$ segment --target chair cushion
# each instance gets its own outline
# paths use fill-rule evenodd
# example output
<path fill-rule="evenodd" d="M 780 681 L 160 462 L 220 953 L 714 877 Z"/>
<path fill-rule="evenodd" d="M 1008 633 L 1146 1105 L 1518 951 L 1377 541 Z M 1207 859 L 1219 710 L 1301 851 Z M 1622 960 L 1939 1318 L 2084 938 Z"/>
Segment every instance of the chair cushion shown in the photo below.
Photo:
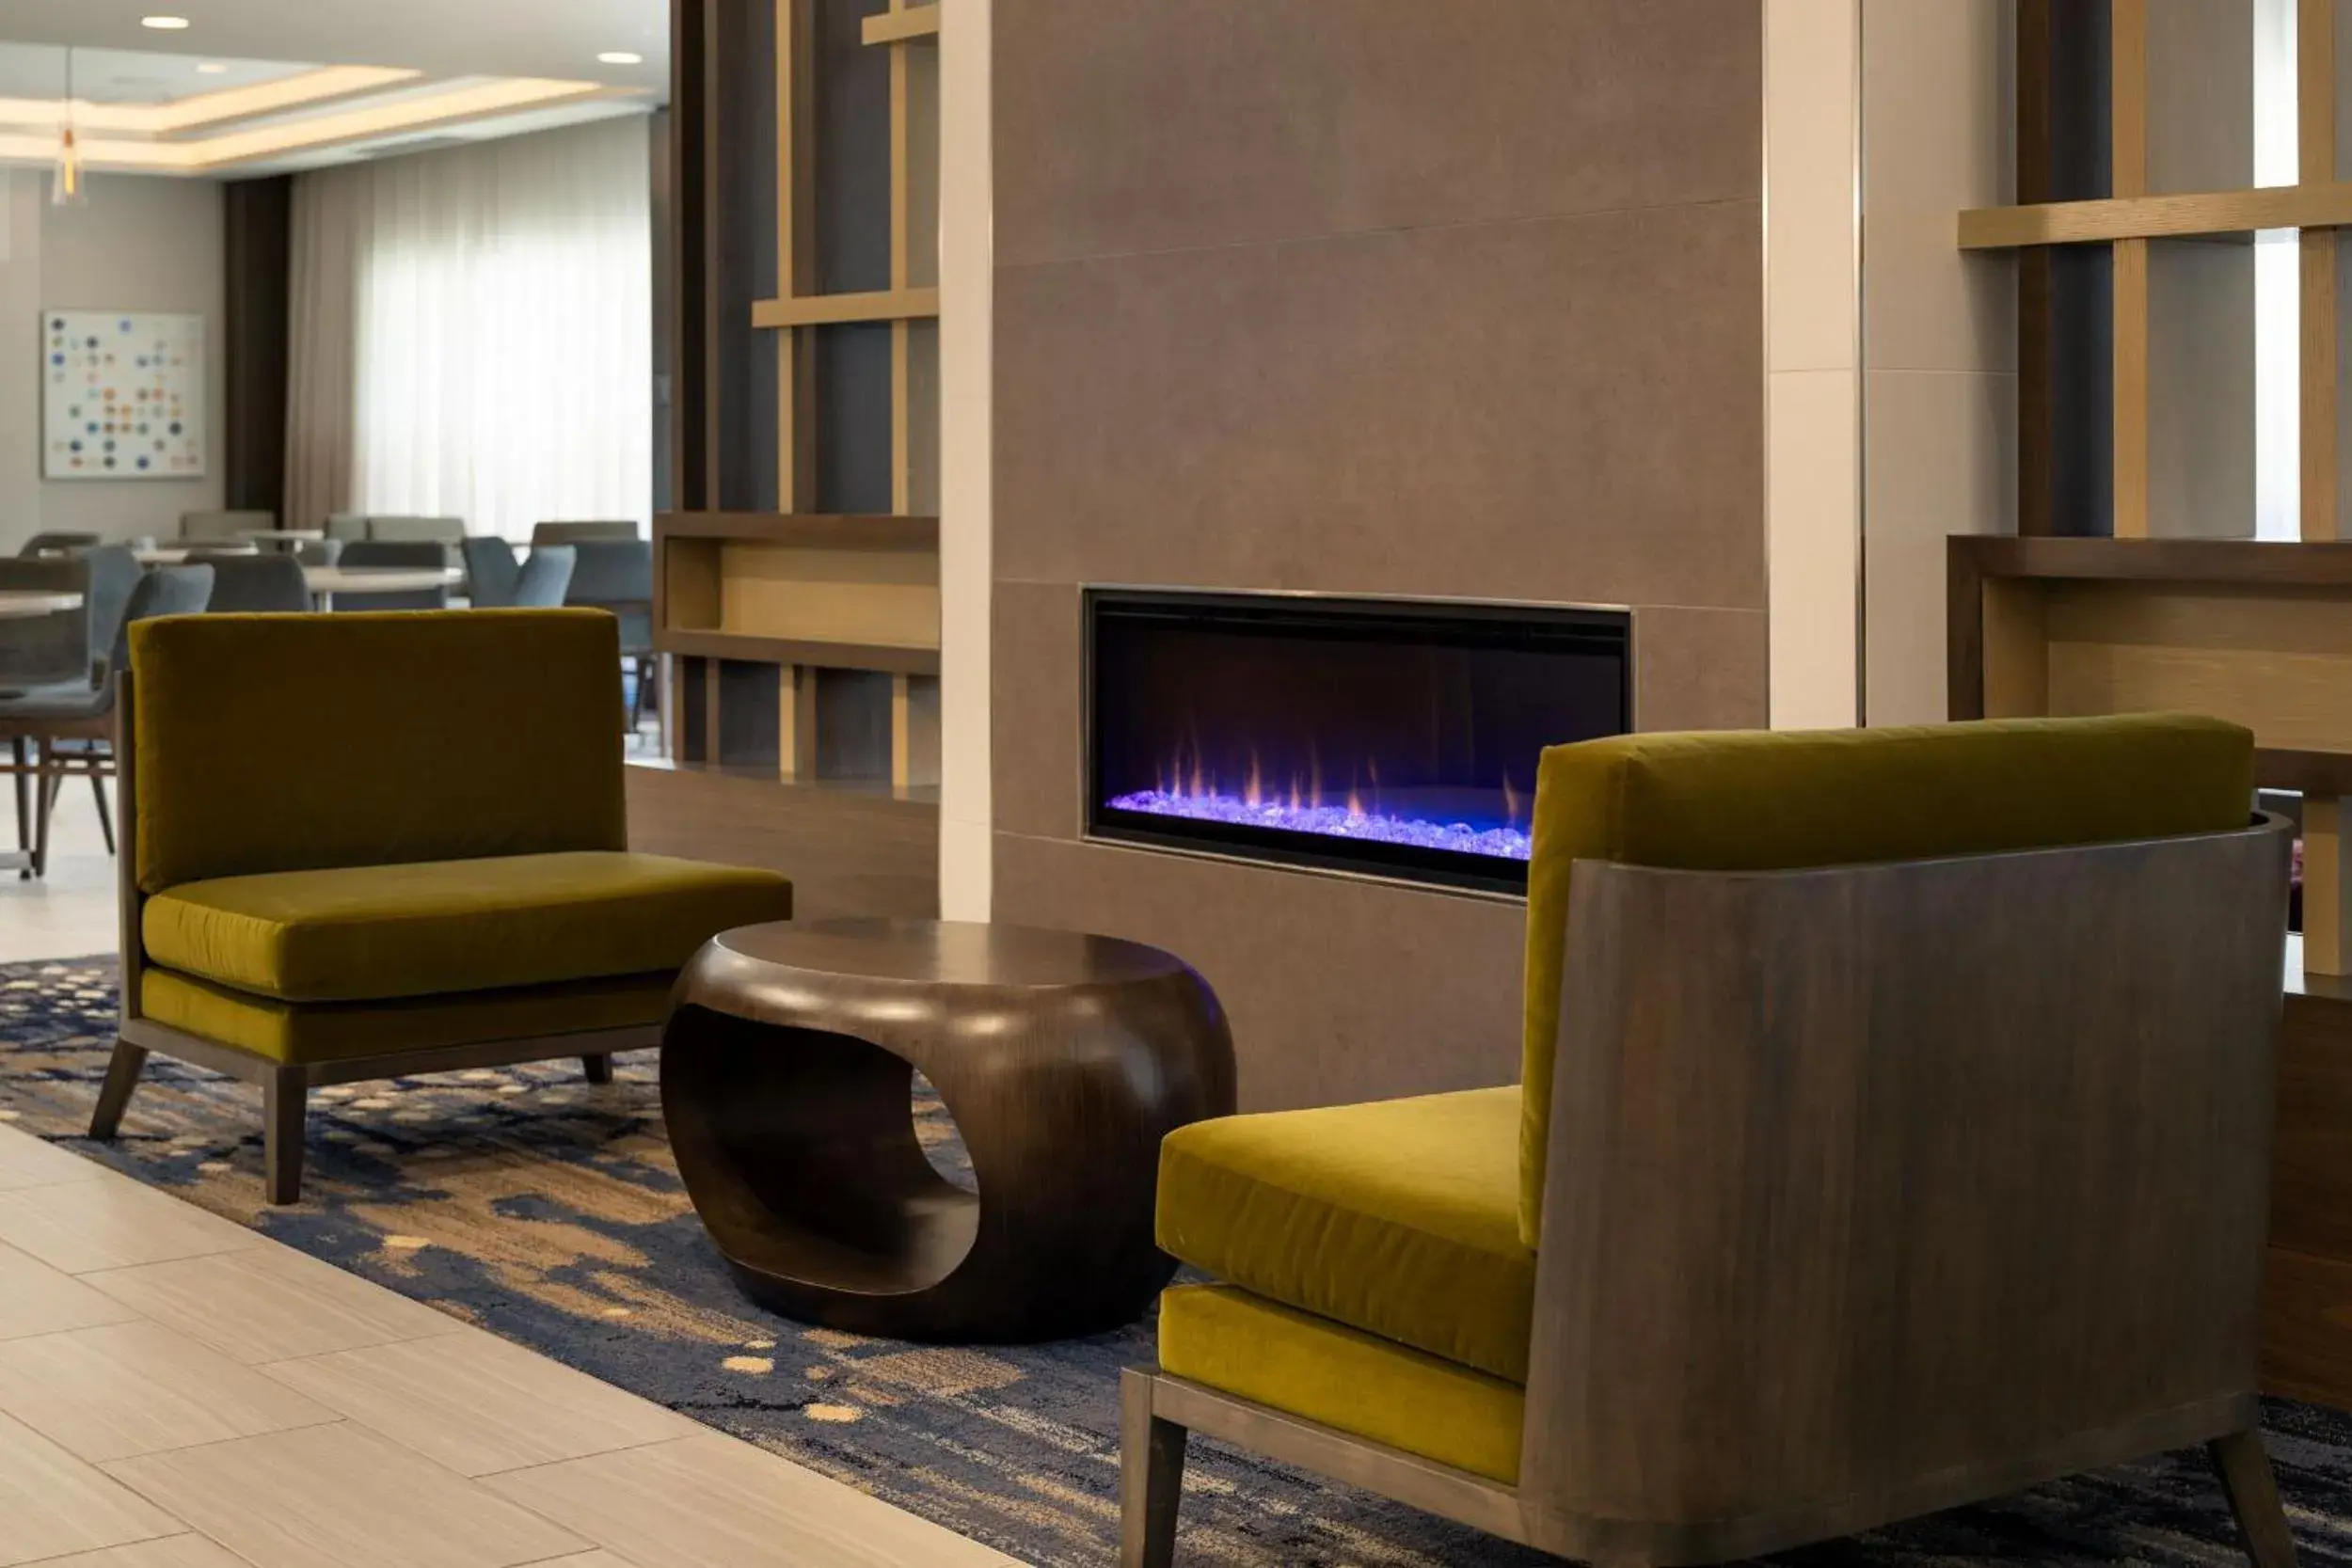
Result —
<path fill-rule="evenodd" d="M 333 615 L 199 615 L 143 621 L 132 627 L 137 886 L 151 894 L 200 879 L 281 871 L 628 847 L 621 736 L 625 729 L 614 624 L 596 610 L 483 610 Z"/>
<path fill-rule="evenodd" d="M 1634 735 L 1546 750 L 1539 768 L 1526 927 L 1519 1237 L 1533 1247 L 1539 1231 L 1572 865 L 1578 858 L 1689 870 L 1772 870 L 1983 853 L 2235 830 L 2248 822 L 2253 795 L 2251 733 L 2217 720 L 2179 715 L 2139 715 L 2099 719 L 2003 721 L 1858 731 Z"/>
<path fill-rule="evenodd" d="M 1187 1285 L 1162 1293 L 1158 1328 L 1158 1362 L 1163 1371 L 1359 1436 L 1507 1483 L 1517 1483 L 1526 1397 L 1521 1386 L 1353 1329 L 1276 1305 L 1232 1287 Z"/>
<path fill-rule="evenodd" d="M 1162 1141 L 1156 1227 L 1159 1245 L 1179 1259 L 1262 1296 L 1516 1383 L 1525 1382 L 1536 1258 L 1519 1240 L 1516 1227 L 1518 1090 L 1507 1087 L 1329 1108 L 1227 1117 L 1184 1127 Z"/>
<path fill-rule="evenodd" d="M 776 873 L 624 852 L 573 852 L 337 868 L 225 878 L 179 885 L 148 900 L 142 923 L 150 962 L 255 994 L 290 1002 L 379 1001 L 679 969 L 705 941 L 727 927 L 789 918 L 790 883 Z"/>
<path fill-rule="evenodd" d="M 169 971 L 150 968 L 141 974 L 141 1008 L 148 1020 L 279 1063 L 306 1065 L 542 1036 L 658 1024 L 665 1018 L 675 974 L 670 971 L 567 984 L 379 1003 L 291 1004 L 252 995 Z M 553 1043 L 549 1055 L 577 1053 L 578 1044 Z"/>
<path fill-rule="evenodd" d="M 0 693 L 0 722 L 52 722 L 105 717 L 111 710 L 114 696 L 109 687 L 94 687 L 87 681 L 76 681 Z"/>

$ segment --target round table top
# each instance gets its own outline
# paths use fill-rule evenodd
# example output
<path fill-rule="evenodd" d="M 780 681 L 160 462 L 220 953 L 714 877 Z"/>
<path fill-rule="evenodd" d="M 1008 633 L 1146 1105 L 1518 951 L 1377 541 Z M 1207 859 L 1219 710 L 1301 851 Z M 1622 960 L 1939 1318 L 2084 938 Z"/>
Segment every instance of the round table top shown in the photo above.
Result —
<path fill-rule="evenodd" d="M 306 584 L 311 594 L 411 593 L 455 585 L 464 575 L 456 568 L 312 565 L 302 567 Z"/>
<path fill-rule="evenodd" d="M 324 529 L 274 529 L 270 530 L 240 530 L 235 537 L 241 540 L 257 543 L 271 542 L 284 542 L 302 543 L 322 541 L 326 537 Z"/>
<path fill-rule="evenodd" d="M 251 543 L 224 542 L 210 544 L 167 546 L 135 551 L 136 558 L 141 564 L 150 566 L 184 564 L 192 552 L 199 550 L 215 554 L 253 555 L 259 552 Z"/>
<path fill-rule="evenodd" d="M 1103 936 L 990 923 L 868 918 L 763 924 L 722 932 L 713 942 L 743 959 L 803 975 L 913 982 L 928 986 L 1054 989 L 1147 982 L 1185 971 L 1183 960 L 1155 947 Z"/>
<path fill-rule="evenodd" d="M 30 590 L 0 590 L 0 619 L 16 619 L 32 618 L 72 610 L 80 607 L 83 601 L 80 593 Z"/>

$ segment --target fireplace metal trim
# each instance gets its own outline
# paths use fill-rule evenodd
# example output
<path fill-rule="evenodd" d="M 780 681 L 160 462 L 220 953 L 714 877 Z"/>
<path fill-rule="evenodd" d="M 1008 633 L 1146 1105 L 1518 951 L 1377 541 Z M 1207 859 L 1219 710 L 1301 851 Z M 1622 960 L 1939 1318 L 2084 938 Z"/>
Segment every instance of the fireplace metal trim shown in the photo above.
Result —
<path fill-rule="evenodd" d="M 1316 875 L 1492 901 L 1525 903 L 1524 879 L 1483 878 L 1453 872 L 1369 869 L 1359 855 L 1317 852 L 1294 841 L 1259 849 L 1219 847 L 1195 832 L 1158 832 L 1130 824 L 1107 832 L 1097 827 L 1099 785 L 1096 735 L 1096 605 L 1126 599 L 1159 605 L 1175 598 L 1211 607 L 1245 608 L 1285 599 L 1363 608 L 1369 616 L 1386 609 L 1496 612 L 1498 621 L 1515 612 L 1621 616 L 1625 633 L 1620 698 L 1629 734 L 1640 731 L 1638 663 L 1643 617 L 1637 606 L 1601 602 L 1503 599 L 1449 595 L 1399 595 L 1291 589 L 1266 590 L 1117 583 L 1081 584 L 1081 628 L 1075 836 L 1078 842 L 1147 853 L 1162 853 L 1265 870 Z"/>

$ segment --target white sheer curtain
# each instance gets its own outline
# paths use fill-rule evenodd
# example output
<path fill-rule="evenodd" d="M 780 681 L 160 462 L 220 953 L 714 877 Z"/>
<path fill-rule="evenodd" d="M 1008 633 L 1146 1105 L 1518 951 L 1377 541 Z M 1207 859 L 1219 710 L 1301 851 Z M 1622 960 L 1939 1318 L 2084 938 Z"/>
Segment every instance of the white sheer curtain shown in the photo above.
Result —
<path fill-rule="evenodd" d="M 303 527 L 330 512 L 462 516 L 470 531 L 523 539 L 541 519 L 648 519 L 651 501 L 651 245 L 646 120 L 634 117 L 305 175 L 296 182 L 289 497 Z M 347 411 L 337 406 L 336 390 L 348 387 Z"/>

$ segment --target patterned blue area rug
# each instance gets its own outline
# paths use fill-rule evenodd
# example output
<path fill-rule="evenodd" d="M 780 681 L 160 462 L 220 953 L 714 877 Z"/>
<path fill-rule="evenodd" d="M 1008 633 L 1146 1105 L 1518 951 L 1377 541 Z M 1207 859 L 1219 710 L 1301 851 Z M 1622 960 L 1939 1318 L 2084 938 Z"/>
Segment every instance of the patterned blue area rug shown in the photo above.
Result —
<path fill-rule="evenodd" d="M 613 1085 L 585 1085 L 575 1063 L 426 1076 L 314 1094 L 305 1203 L 288 1210 L 262 1207 L 258 1091 L 198 1069 L 154 1057 L 114 1147 L 81 1139 L 112 1044 L 114 970 L 110 960 L 0 966 L 0 1117 L 329 1261 L 1038 1564 L 1103 1565 L 1117 1558 L 1118 1369 L 1151 1359 L 1151 1323 L 1091 1338 L 1023 1348 L 926 1348 L 812 1329 L 763 1312 L 739 1296 L 688 1206 L 662 1132 L 652 1055 L 622 1059 Z M 2240 1565 L 2234 1528 L 2201 1454 L 2180 1454 L 2096 1474 L 1777 1559 L 1809 1568 L 1955 1563 Z M 1207 1441 L 1195 1441 L 1184 1505 L 1181 1560 L 1189 1565 L 1519 1566 L 1548 1559 Z M 2270 1438 L 2305 1564 L 2352 1568 L 2352 1417 L 2274 1401 L 2267 1410 Z M 943 1170 L 961 1164 L 952 1126 L 934 1100 L 917 1098 L 916 1122 Z"/>

